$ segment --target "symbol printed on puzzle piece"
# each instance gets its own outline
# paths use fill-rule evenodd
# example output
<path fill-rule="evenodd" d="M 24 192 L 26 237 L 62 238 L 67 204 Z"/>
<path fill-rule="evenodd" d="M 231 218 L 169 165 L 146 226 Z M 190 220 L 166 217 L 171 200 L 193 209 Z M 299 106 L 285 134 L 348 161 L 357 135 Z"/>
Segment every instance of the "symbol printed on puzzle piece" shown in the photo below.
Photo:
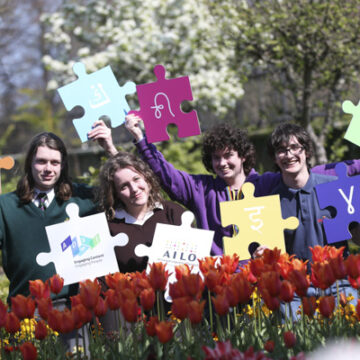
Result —
<path fill-rule="evenodd" d="M 50 248 L 50 252 L 46 253 L 39 253 L 35 259 L 40 266 L 44 266 L 51 262 L 54 262 L 56 273 L 60 275 L 64 280 L 65 285 L 79 282 L 88 279 L 92 279 L 119 271 L 114 248 L 116 246 L 125 246 L 128 242 L 128 238 L 126 234 L 121 233 L 113 237 L 110 234 L 105 214 L 101 213 L 80 218 L 79 215 L 79 208 L 77 204 L 73 203 L 66 206 L 66 211 L 69 217 L 69 221 L 45 227 L 48 238 Z"/>
<path fill-rule="evenodd" d="M 354 116 L 353 117 L 344 136 L 345 139 L 359 146 L 360 146 L 360 102 L 356 105 L 354 105 L 351 101 L 347 100 L 343 102 L 342 107 L 343 111 L 348 114 L 352 114 Z"/>
<path fill-rule="evenodd" d="M 241 260 L 250 259 L 249 247 L 251 243 L 256 243 L 272 248 L 278 247 L 282 252 L 286 252 L 284 238 L 284 229 L 295 229 L 298 225 L 298 219 L 294 217 L 283 219 L 281 213 L 280 195 L 274 195 L 259 197 L 254 197 L 254 185 L 251 183 L 245 183 L 242 188 L 244 198 L 239 200 L 220 202 L 221 221 L 223 226 L 234 225 L 238 227 L 239 231 L 234 237 L 224 237 L 224 254 L 229 255 L 238 254 Z"/>
<path fill-rule="evenodd" d="M 179 226 L 167 224 L 157 223 L 155 230 L 152 246 L 140 245 L 136 246 L 135 251 L 136 256 L 140 257 L 149 256 L 147 271 L 150 270 L 149 264 L 159 262 L 166 263 L 166 268 L 171 274 L 169 278 L 165 295 L 166 300 L 170 300 L 168 292 L 169 284 L 176 281 L 175 270 L 175 266 L 185 264 L 187 264 L 192 267 L 192 273 L 199 273 L 199 264 L 197 260 L 209 256 L 214 235 L 214 231 L 192 228 L 191 225 L 194 220 L 194 216 L 191 211 L 186 211 L 181 215 L 182 225 Z"/>
<path fill-rule="evenodd" d="M 315 187 L 320 208 L 323 209 L 328 207 L 332 207 L 336 209 L 336 214 L 334 218 L 330 219 L 324 219 L 323 224 L 327 239 L 328 244 L 350 239 L 351 235 L 348 228 L 351 222 L 360 222 L 360 176 L 347 177 L 347 167 L 345 163 L 338 163 L 335 168 L 338 179 L 330 182 L 320 184 Z"/>
<path fill-rule="evenodd" d="M 131 82 L 127 82 L 124 86 L 119 86 L 110 66 L 107 66 L 97 71 L 90 74 L 86 74 L 85 66 L 80 62 L 74 64 L 73 71 L 77 75 L 78 79 L 73 82 L 58 89 L 59 94 L 67 110 L 71 110 L 77 106 L 81 106 L 85 112 L 83 118 L 73 119 L 73 123 L 78 134 L 82 142 L 88 141 L 87 134 L 92 128 L 94 122 L 103 116 L 108 116 L 111 120 L 111 125 L 113 128 L 119 126 L 124 123 L 126 114 L 131 110 L 126 99 L 126 95 L 135 93 L 136 89 L 135 83 Z"/>
<path fill-rule="evenodd" d="M 156 65 L 154 71 L 157 81 L 150 83 L 138 85 L 136 86 L 140 107 L 140 111 L 131 111 L 131 113 L 139 114 L 144 123 L 148 142 L 152 143 L 162 141 L 169 140 L 169 136 L 167 132 L 167 125 L 172 124 L 177 125 L 179 137 L 185 137 L 199 135 L 200 131 L 199 122 L 196 110 L 186 113 L 181 110 L 181 103 L 186 100 L 192 101 L 193 99 L 189 78 L 187 76 L 171 79 L 165 79 L 165 68 L 161 65 Z"/>

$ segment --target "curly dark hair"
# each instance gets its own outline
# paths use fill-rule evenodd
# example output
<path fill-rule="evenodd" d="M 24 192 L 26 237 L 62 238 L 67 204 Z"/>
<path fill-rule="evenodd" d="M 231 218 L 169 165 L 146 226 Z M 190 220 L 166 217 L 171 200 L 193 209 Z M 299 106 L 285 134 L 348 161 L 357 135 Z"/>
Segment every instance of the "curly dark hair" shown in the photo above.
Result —
<path fill-rule="evenodd" d="M 153 208 L 157 202 L 161 203 L 164 201 L 161 193 L 161 188 L 156 176 L 146 163 L 134 154 L 126 152 L 120 152 L 106 161 L 106 163 L 102 166 L 99 177 L 100 177 L 100 185 L 98 191 L 97 198 L 101 211 L 105 211 L 106 216 L 108 220 L 114 219 L 116 209 L 125 209 L 125 205 L 123 203 L 117 196 L 114 181 L 114 176 L 118 169 L 131 168 L 143 176 L 150 187 L 150 192 L 148 202 L 149 208 Z"/>
<path fill-rule="evenodd" d="M 21 203 L 28 203 L 33 199 L 34 193 L 34 180 L 32 174 L 32 163 L 33 159 L 36 154 L 39 147 L 44 146 L 50 148 L 50 149 L 59 151 L 61 155 L 61 172 L 60 177 L 54 187 L 56 199 L 57 198 L 64 201 L 69 199 L 72 195 L 72 185 L 68 169 L 68 157 L 65 145 L 61 139 L 56 135 L 50 132 L 44 132 L 37 135 L 32 139 L 25 157 L 24 174 L 17 183 L 16 195 L 17 194 Z"/>
<path fill-rule="evenodd" d="M 313 146 L 310 137 L 309 133 L 302 127 L 296 124 L 286 122 L 278 125 L 273 131 L 268 140 L 268 152 L 272 159 L 275 160 L 276 151 L 280 148 L 289 143 L 291 137 L 294 136 L 305 151 L 307 167 L 310 169 L 311 165 L 310 160 L 313 154 Z M 275 168 L 278 172 L 281 169 L 275 164 Z"/>
<path fill-rule="evenodd" d="M 209 172 L 215 173 L 212 166 L 212 156 L 215 151 L 226 149 L 237 151 L 239 156 L 245 159 L 243 163 L 244 172 L 246 176 L 248 175 L 255 164 L 255 158 L 256 154 L 254 145 L 250 141 L 246 131 L 232 126 L 226 123 L 224 124 L 220 124 L 215 126 L 206 132 L 203 137 L 202 156 L 202 160 L 205 167 Z"/>

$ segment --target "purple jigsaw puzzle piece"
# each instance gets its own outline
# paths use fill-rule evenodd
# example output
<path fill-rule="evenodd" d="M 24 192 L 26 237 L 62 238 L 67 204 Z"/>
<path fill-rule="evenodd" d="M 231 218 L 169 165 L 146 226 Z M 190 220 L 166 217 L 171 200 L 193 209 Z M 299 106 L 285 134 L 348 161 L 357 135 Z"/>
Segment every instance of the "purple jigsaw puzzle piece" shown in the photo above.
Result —
<path fill-rule="evenodd" d="M 186 100 L 190 101 L 193 100 L 191 88 L 188 76 L 171 79 L 165 79 L 165 68 L 161 65 L 157 65 L 154 69 L 155 76 L 157 77 L 157 81 L 152 83 L 137 85 L 136 88 L 140 106 L 140 111 L 130 111 L 139 115 L 143 120 L 147 136 L 147 140 L 151 143 L 160 141 L 169 140 L 169 136 L 167 132 L 167 126 L 174 123 L 178 128 L 178 136 L 181 137 L 195 136 L 200 134 L 200 130 L 197 112 L 194 110 L 188 113 L 184 113 L 181 109 L 181 103 Z"/>
<path fill-rule="evenodd" d="M 334 181 L 317 185 L 316 190 L 320 208 L 333 207 L 335 208 L 337 212 L 335 218 L 331 219 L 324 219 L 323 222 L 328 244 L 350 239 L 351 235 L 348 229 L 350 222 L 360 222 L 360 176 L 347 177 L 347 167 L 345 163 L 340 163 L 336 165 L 335 169 L 338 179 Z"/>

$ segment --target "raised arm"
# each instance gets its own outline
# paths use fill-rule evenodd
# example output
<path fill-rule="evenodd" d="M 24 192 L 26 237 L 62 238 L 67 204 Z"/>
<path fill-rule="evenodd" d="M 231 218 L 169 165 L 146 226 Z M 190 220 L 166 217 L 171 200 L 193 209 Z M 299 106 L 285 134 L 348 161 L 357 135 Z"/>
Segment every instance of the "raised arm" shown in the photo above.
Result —
<path fill-rule="evenodd" d="M 103 121 L 101 120 L 97 120 L 99 121 L 95 121 L 92 127 L 92 130 L 88 133 L 88 137 L 90 140 L 97 141 L 100 146 L 105 150 L 108 155 L 108 156 L 112 156 L 116 154 L 118 152 L 116 148 L 113 143 L 111 131 L 111 129 L 107 127 Z"/>
<path fill-rule="evenodd" d="M 330 175 L 336 176 L 335 167 L 337 163 L 336 161 L 336 163 L 332 163 L 320 165 L 316 166 L 311 169 L 312 172 L 321 174 Z M 356 159 L 354 160 L 347 160 L 343 161 L 347 166 L 347 172 L 349 176 L 359 175 L 360 173 L 360 160 Z"/>

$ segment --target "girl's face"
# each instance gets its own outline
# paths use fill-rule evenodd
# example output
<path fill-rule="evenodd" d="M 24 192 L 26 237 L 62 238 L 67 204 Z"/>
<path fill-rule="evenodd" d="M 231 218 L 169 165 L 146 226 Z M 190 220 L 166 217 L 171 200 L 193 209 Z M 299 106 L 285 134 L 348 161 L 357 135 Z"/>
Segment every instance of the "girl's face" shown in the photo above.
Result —
<path fill-rule="evenodd" d="M 125 210 L 131 214 L 140 212 L 143 210 L 147 210 L 148 202 L 150 191 L 150 187 L 142 174 L 138 173 L 135 169 L 131 167 L 121 169 L 117 170 L 114 175 L 114 183 L 116 191 L 116 195 L 118 199 L 122 201 L 125 206 Z"/>

